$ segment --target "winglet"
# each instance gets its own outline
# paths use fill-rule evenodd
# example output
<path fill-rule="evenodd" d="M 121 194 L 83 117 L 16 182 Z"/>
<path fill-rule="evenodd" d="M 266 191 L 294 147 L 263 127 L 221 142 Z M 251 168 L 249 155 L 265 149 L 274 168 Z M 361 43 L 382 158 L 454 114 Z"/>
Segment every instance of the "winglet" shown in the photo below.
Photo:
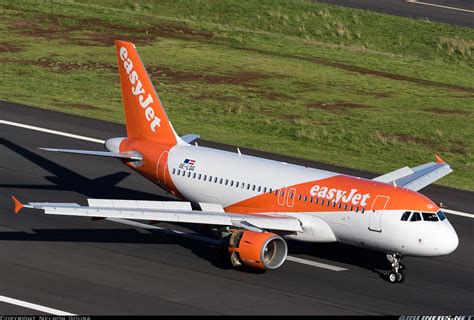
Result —
<path fill-rule="evenodd" d="M 17 214 L 18 214 L 21 209 L 25 207 L 24 206 L 15 196 L 11 196 L 12 199 L 14 203 L 15 207 L 14 211 L 16 215 Z"/>
<path fill-rule="evenodd" d="M 445 161 L 437 154 L 435 155 L 436 163 L 445 163 Z"/>

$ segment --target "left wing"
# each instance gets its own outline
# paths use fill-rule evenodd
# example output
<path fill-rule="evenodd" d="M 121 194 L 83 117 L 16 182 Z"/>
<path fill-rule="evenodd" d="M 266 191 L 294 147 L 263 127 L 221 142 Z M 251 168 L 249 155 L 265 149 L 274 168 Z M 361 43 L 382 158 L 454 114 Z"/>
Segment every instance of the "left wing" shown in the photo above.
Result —
<path fill-rule="evenodd" d="M 228 226 L 240 227 L 252 231 L 275 230 L 299 232 L 303 231 L 299 219 L 281 214 L 276 215 L 266 214 L 252 214 L 228 213 L 224 212 L 222 206 L 209 203 L 199 203 L 203 211 L 192 210 L 190 202 L 166 201 L 117 200 L 101 199 L 88 199 L 88 206 L 81 206 L 75 203 L 33 203 L 23 204 L 14 197 L 12 197 L 15 204 L 15 212 L 17 213 L 24 207 L 44 210 L 45 214 L 94 217 L 95 218 L 109 218 L 188 223 Z"/>
<path fill-rule="evenodd" d="M 372 179 L 376 181 L 388 183 L 403 187 L 415 191 L 419 190 L 440 179 L 453 171 L 448 163 L 447 163 L 440 157 L 436 154 L 436 162 L 431 162 L 413 168 L 405 167 Z"/>

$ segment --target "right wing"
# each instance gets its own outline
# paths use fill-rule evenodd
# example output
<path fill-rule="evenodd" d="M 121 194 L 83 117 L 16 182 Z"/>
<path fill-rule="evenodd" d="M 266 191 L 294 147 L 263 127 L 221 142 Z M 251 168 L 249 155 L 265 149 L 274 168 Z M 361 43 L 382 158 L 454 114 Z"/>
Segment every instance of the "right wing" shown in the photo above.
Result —
<path fill-rule="evenodd" d="M 436 162 L 431 162 L 413 168 L 405 167 L 372 179 L 376 181 L 393 184 L 399 186 L 415 191 L 417 191 L 438 180 L 447 175 L 453 171 L 448 163 L 447 163 L 436 154 Z"/>
<path fill-rule="evenodd" d="M 220 205 L 208 203 L 200 203 L 202 211 L 192 210 L 190 202 L 168 201 L 115 200 L 103 199 L 88 199 L 88 206 L 83 206 L 73 203 L 29 203 L 24 205 L 18 201 L 14 196 L 12 198 L 15 204 L 15 212 L 17 213 L 24 207 L 43 210 L 47 214 L 93 217 L 96 218 L 109 218 L 188 223 L 241 227 L 252 231 L 275 230 L 299 232 L 303 231 L 299 219 L 281 214 L 276 215 L 266 214 L 252 214 L 226 213 Z"/>

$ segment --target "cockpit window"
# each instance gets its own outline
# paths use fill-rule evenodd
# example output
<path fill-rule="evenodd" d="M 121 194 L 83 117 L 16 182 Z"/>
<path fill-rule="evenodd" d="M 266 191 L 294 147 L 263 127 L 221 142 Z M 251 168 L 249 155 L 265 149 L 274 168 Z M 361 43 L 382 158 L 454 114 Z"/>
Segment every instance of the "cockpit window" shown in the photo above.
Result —
<path fill-rule="evenodd" d="M 437 214 L 439 218 L 440 221 L 442 221 L 446 219 L 446 217 L 442 211 L 438 211 Z"/>
<path fill-rule="evenodd" d="M 439 221 L 438 216 L 434 213 L 429 213 L 423 212 L 422 215 L 424 221 L 431 221 L 436 222 L 434 221 Z"/>
<path fill-rule="evenodd" d="M 439 221 L 438 216 L 434 213 L 422 212 L 421 215 L 423 216 L 423 220 L 426 221 Z"/>
<path fill-rule="evenodd" d="M 411 213 L 411 212 L 408 211 L 404 213 L 401 218 L 401 221 L 407 221 Z"/>
<path fill-rule="evenodd" d="M 414 212 L 410 219 L 410 221 L 420 221 L 422 220 L 419 212 Z"/>

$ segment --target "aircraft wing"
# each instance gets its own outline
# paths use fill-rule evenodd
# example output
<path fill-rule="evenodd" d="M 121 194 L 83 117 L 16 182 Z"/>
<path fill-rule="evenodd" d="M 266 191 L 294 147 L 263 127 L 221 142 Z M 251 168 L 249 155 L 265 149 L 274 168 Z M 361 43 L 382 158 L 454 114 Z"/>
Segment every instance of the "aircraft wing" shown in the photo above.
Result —
<path fill-rule="evenodd" d="M 419 190 L 440 179 L 453 171 L 448 163 L 447 163 L 437 155 L 436 158 L 436 162 L 431 162 L 413 168 L 405 167 L 375 178 L 373 180 L 392 184 L 406 188 L 415 191 Z"/>
<path fill-rule="evenodd" d="M 190 223 L 239 227 L 254 231 L 272 230 L 291 231 L 303 231 L 299 220 L 293 217 L 283 215 L 257 214 L 226 213 L 220 205 L 209 203 L 200 203 L 202 211 L 192 210 L 190 202 L 169 201 L 114 200 L 106 199 L 88 199 L 88 206 L 81 206 L 75 203 L 34 203 L 22 204 L 14 196 L 12 198 L 15 204 L 15 212 L 17 213 L 24 207 L 44 210 L 45 214 L 80 216 L 99 218 L 132 219 L 137 220 Z"/>

